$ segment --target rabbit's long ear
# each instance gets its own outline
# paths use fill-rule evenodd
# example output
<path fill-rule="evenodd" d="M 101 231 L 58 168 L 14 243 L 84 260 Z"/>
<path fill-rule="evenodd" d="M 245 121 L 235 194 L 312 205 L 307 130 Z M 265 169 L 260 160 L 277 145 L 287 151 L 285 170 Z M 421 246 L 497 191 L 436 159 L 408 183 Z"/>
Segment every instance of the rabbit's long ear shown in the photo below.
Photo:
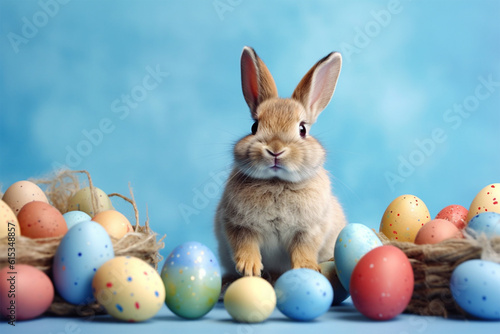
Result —
<path fill-rule="evenodd" d="M 314 123 L 321 112 L 328 104 L 332 98 L 341 69 L 342 58 L 340 53 L 336 52 L 333 52 L 328 55 L 316 63 L 307 73 L 302 79 L 296 88 L 292 96 L 292 98 L 297 100 L 303 104 L 308 114 L 309 122 Z"/>
<path fill-rule="evenodd" d="M 253 48 L 245 46 L 241 56 L 241 75 L 243 95 L 250 109 L 253 118 L 256 119 L 256 111 L 259 104 L 270 98 L 278 96 L 276 86 L 274 80 L 265 64 L 257 55 Z"/>

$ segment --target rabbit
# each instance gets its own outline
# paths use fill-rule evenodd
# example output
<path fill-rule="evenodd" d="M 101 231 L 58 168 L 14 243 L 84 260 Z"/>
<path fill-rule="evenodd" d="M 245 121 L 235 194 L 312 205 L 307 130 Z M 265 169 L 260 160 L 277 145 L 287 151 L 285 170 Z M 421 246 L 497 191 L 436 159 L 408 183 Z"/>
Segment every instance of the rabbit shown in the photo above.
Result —
<path fill-rule="evenodd" d="M 251 128 L 251 133 L 237 142 L 234 147 L 234 164 L 215 214 L 215 232 L 219 247 L 219 260 L 227 276 L 263 276 L 263 271 L 275 278 L 291 268 L 307 268 L 320 271 L 318 263 L 332 259 L 336 239 L 340 231 L 347 223 L 342 207 L 332 192 L 328 173 L 323 167 L 326 155 L 325 150 L 318 141 L 309 134 L 310 128 L 324 108 L 328 105 L 334 92 L 341 68 L 341 53 L 333 52 L 317 62 L 300 81 L 291 98 L 279 98 L 274 80 L 266 66 L 251 47 L 245 46 L 241 55 L 241 77 L 243 94 L 254 122 Z"/>

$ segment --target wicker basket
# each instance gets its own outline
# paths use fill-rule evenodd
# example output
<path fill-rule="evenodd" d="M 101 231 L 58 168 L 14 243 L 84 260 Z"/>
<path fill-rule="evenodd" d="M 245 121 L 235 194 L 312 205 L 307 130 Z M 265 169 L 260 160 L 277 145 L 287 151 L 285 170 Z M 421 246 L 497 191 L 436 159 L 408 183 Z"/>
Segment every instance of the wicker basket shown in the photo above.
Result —
<path fill-rule="evenodd" d="M 131 191 L 132 199 L 116 193 L 108 195 L 122 198 L 132 204 L 134 208 L 136 223 L 134 227 L 134 231 L 127 234 L 120 239 L 111 238 L 113 245 L 115 256 L 133 256 L 141 259 L 157 268 L 162 258 L 159 252 L 164 246 L 163 240 L 165 236 L 157 240 L 157 234 L 149 227 L 149 218 L 145 221 L 144 225 L 139 225 L 139 214 Z M 17 235 L 15 243 L 16 253 L 16 264 L 28 264 L 41 270 L 51 277 L 53 259 L 62 237 L 33 239 Z M 51 204 L 64 214 L 69 200 L 80 188 L 81 184 L 76 176 L 81 173 L 87 174 L 91 194 L 94 190 L 91 177 L 87 171 L 77 171 L 61 170 L 51 178 L 31 181 L 45 188 L 44 190 Z M 53 302 L 47 313 L 52 315 L 67 316 L 78 316 L 87 317 L 106 312 L 99 304 L 95 303 L 84 305 L 75 305 L 65 302 L 57 293 Z M 0 242 L 0 254 L 7 254 L 7 238 L 2 238 Z M 8 265 L 8 259 L 0 256 L 0 268 Z"/>
<path fill-rule="evenodd" d="M 459 307 L 452 296 L 450 288 L 450 279 L 454 269 L 460 264 L 468 260 L 477 259 L 498 260 L 500 256 L 500 236 L 489 240 L 484 236 L 474 238 L 468 235 L 465 239 L 449 239 L 433 245 L 418 245 L 408 242 L 389 241 L 381 232 L 379 236 L 383 243 L 392 245 L 400 249 L 407 255 L 413 268 L 415 284 L 411 300 L 405 312 L 420 315 L 427 315 L 447 317 L 451 316 L 466 317 L 466 313 Z"/>

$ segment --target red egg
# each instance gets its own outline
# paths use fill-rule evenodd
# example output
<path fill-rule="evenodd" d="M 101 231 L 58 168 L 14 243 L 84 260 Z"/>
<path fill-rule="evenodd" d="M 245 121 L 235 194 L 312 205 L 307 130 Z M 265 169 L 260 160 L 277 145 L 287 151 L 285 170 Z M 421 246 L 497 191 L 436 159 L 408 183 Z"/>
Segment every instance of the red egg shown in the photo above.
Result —
<path fill-rule="evenodd" d="M 459 238 L 463 238 L 463 235 L 460 229 L 459 229 L 451 222 L 447 220 L 443 219 L 434 219 L 429 222 L 422 227 L 417 234 L 415 239 L 415 243 L 420 245 L 425 244 L 435 244 L 447 239 Z"/>
<path fill-rule="evenodd" d="M 356 265 L 352 274 L 350 282 L 350 292 L 354 306 L 365 316 L 375 320 L 388 320 L 393 318 L 403 312 L 409 303 L 413 294 L 414 282 L 414 276 L 412 268 L 408 258 L 399 248 L 391 245 L 385 245 L 376 248 L 365 254 Z"/>
<path fill-rule="evenodd" d="M 441 210 L 436 216 L 435 219 L 445 219 L 451 222 L 459 229 L 465 228 L 467 221 L 468 210 L 464 207 L 460 205 L 449 205 Z"/>
<path fill-rule="evenodd" d="M 31 238 L 44 238 L 62 236 L 68 231 L 67 225 L 65 220 L 61 213 L 54 207 L 47 203 L 39 201 L 34 201 L 24 205 L 18 214 L 18 219 L 21 230 L 21 235 Z"/>
<path fill-rule="evenodd" d="M 46 274 L 33 266 L 21 264 L 16 264 L 13 268 L 5 267 L 0 270 L 0 314 L 10 321 L 15 321 L 32 319 L 37 317 L 44 313 L 50 306 L 54 297 L 54 288 L 52 282 Z"/>

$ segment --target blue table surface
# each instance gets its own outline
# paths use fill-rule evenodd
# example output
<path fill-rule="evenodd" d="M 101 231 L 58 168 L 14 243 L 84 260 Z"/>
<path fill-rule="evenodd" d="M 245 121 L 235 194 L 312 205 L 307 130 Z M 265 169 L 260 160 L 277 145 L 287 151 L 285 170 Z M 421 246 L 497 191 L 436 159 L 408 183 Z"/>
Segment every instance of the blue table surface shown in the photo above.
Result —
<path fill-rule="evenodd" d="M 379 333 L 389 334 L 432 333 L 448 334 L 471 333 L 479 334 L 500 333 L 500 321 L 492 321 L 453 319 L 402 314 L 389 321 L 378 322 L 366 318 L 355 309 L 350 298 L 340 305 L 333 307 L 325 314 L 311 322 L 298 322 L 288 319 L 276 309 L 265 322 L 257 324 L 245 324 L 234 322 L 225 309 L 223 303 L 219 302 L 205 317 L 197 320 L 185 320 L 176 316 L 164 305 L 157 315 L 148 321 L 140 323 L 126 323 L 116 320 L 108 315 L 96 316 L 92 318 L 44 317 L 28 321 L 17 322 L 15 327 L 11 326 L 2 318 L 0 326 L 0 333 L 67 334 L 106 333 L 133 334 L 160 333 L 213 333 L 222 334 L 307 333 L 368 333 L 372 334 Z"/>

